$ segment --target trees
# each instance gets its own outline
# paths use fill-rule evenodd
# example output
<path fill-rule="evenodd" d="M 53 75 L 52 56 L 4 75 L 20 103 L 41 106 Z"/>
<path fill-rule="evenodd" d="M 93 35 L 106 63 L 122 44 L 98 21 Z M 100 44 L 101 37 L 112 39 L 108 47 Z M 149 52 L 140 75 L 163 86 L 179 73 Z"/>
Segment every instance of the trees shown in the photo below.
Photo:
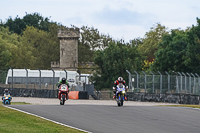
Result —
<path fill-rule="evenodd" d="M 124 44 L 122 44 L 119 42 L 110 42 L 107 48 L 106 49 L 102 51 L 98 50 L 95 57 L 95 64 L 98 65 L 98 69 L 96 69 L 96 72 L 92 78 L 93 81 L 97 88 L 98 89 L 107 88 L 112 86 L 114 81 L 115 80 L 120 76 L 125 77 L 123 78 L 127 79 L 128 75 L 126 72 L 126 70 L 132 71 L 135 70 L 141 70 L 143 57 L 142 59 L 142 57 L 135 46 L 133 46 L 131 47 Z"/>
<path fill-rule="evenodd" d="M 51 66 L 51 61 L 58 60 L 59 58 L 59 42 L 57 39 L 57 35 L 56 38 L 52 37 L 51 33 L 40 30 L 33 27 L 27 27 L 22 36 L 9 32 L 9 29 L 1 26 L 0 29 L 0 58 L 1 68 L 5 69 L 9 67 L 9 66 L 17 68 L 21 68 L 38 69 L 36 68 L 45 69 L 49 69 Z"/>
<path fill-rule="evenodd" d="M 50 23 L 48 18 L 44 18 L 38 13 L 34 13 L 32 14 L 28 14 L 21 19 L 17 17 L 14 20 L 11 18 L 10 17 L 4 25 L 4 27 L 9 27 L 10 32 L 20 34 L 26 29 L 26 26 L 32 26 L 41 30 L 48 31 L 49 31 L 49 25 Z"/>
<path fill-rule="evenodd" d="M 81 27 L 81 36 L 78 47 L 79 57 L 79 62 L 93 62 L 94 60 L 94 55 L 96 50 L 102 50 L 107 47 L 110 41 L 112 41 L 112 38 L 108 35 L 100 34 L 98 30 L 93 27 L 90 27 L 85 26 Z"/>
<path fill-rule="evenodd" d="M 184 63 L 184 59 L 186 55 L 187 39 L 187 35 L 185 31 L 179 30 L 172 30 L 171 33 L 171 35 L 165 35 L 162 40 L 163 41 L 159 43 L 159 47 L 157 52 L 155 54 L 155 60 L 151 67 L 152 70 L 157 71 L 178 71 L 182 72 L 187 71 L 187 69 Z"/>
<path fill-rule="evenodd" d="M 2 31 L 3 37 L 0 41 L 2 42 L 1 49 L 2 47 L 3 52 L 0 52 L 2 59 L 1 63 L 2 63 L 4 67 L 13 66 L 15 66 L 15 68 L 24 68 L 24 67 L 32 69 L 38 69 L 36 68 L 45 69 L 49 69 L 51 66 L 51 61 L 54 61 L 59 60 L 59 41 L 57 37 L 58 24 L 51 22 L 50 23 L 48 18 L 44 18 L 37 13 L 33 13 L 35 14 L 28 14 L 21 19 L 17 17 L 13 20 L 10 17 L 5 24 L 1 23 L 1 30 L 3 26 L 4 27 L 8 27 L 3 30 Z M 11 40 L 15 40 L 12 43 Z M 11 34 L 13 33 L 18 33 L 16 34 Z M 3 60 L 4 64 L 2 62 Z"/>
<path fill-rule="evenodd" d="M 20 50 L 18 46 L 20 45 L 20 42 L 18 40 L 19 36 L 16 34 L 14 34 L 10 33 L 8 28 L 4 28 L 3 26 L 0 26 L 0 59 L 1 69 L 8 69 L 9 66 L 16 66 L 14 65 L 18 62 L 16 60 L 19 56 L 19 55 L 18 51 Z"/>
<path fill-rule="evenodd" d="M 139 51 L 148 58 L 146 58 L 146 59 L 151 62 L 152 62 L 154 58 L 155 59 L 154 53 L 158 50 L 158 45 L 161 41 L 162 43 L 162 37 L 165 35 L 170 34 L 167 32 L 167 28 L 158 23 L 158 24 L 151 28 L 151 30 L 145 34 L 145 38 L 142 41 L 144 42 L 141 44 L 139 44 Z"/>
<path fill-rule="evenodd" d="M 192 26 L 192 28 L 187 32 L 188 38 L 188 42 L 186 56 L 184 59 L 186 60 L 184 62 L 187 67 L 188 67 L 190 73 L 191 72 L 196 73 L 200 73 L 200 20 L 198 17 L 197 19 L 197 26 Z"/>
<path fill-rule="evenodd" d="M 24 31 L 22 36 L 20 40 L 22 43 L 21 47 L 22 51 L 26 53 L 28 55 L 26 56 L 21 58 L 20 62 L 23 63 L 22 66 L 27 66 L 27 68 L 38 69 L 36 68 L 45 69 L 49 69 L 51 66 L 51 61 L 53 61 L 59 57 L 59 45 L 55 42 L 57 42 L 56 39 L 54 38 L 55 40 L 52 40 L 52 34 L 51 36 L 49 32 L 46 32 L 42 30 L 40 30 L 31 26 L 32 27 L 27 26 L 26 30 Z"/>
<path fill-rule="evenodd" d="M 199 54 L 200 48 L 200 21 L 197 17 L 197 26 L 193 26 L 185 31 L 183 30 L 176 29 L 171 31 L 171 34 L 163 36 L 162 42 L 159 43 L 159 47 L 158 50 L 155 55 L 155 62 L 151 65 L 151 70 L 160 71 L 174 71 L 198 73 L 200 73 L 200 52 Z"/>

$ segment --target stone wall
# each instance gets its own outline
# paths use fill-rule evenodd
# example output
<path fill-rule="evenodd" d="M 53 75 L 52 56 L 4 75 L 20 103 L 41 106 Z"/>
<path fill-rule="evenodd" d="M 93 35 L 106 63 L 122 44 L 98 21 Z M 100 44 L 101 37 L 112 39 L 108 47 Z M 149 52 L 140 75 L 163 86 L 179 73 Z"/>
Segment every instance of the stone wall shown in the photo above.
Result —
<path fill-rule="evenodd" d="M 187 104 L 199 104 L 200 102 L 200 96 L 198 95 L 182 94 L 159 94 L 139 93 L 127 92 L 127 99 L 130 101 L 136 101 L 153 102 L 163 102 L 170 103 Z"/>

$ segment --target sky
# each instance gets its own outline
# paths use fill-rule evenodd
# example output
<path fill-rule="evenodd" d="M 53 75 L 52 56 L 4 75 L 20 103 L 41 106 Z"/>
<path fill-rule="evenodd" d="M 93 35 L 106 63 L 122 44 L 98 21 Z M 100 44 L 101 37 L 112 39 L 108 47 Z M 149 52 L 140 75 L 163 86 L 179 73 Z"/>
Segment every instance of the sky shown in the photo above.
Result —
<path fill-rule="evenodd" d="M 99 30 L 99 32 L 106 35 L 110 35 L 114 40 L 119 40 L 123 39 L 126 43 L 136 38 L 144 38 L 146 32 L 149 32 L 152 27 L 159 23 L 164 26 L 169 30 L 178 28 L 183 30 L 193 25 L 197 25 L 196 17 L 200 18 L 200 0 L 0 0 L 0 21 L 4 22 L 10 17 L 14 19 L 18 16 L 18 17 L 23 18 L 26 14 L 38 13 L 45 18 L 48 17 L 51 21 L 59 23 L 67 27 L 71 27 L 73 25 L 80 28 L 83 26 L 93 27 Z"/>

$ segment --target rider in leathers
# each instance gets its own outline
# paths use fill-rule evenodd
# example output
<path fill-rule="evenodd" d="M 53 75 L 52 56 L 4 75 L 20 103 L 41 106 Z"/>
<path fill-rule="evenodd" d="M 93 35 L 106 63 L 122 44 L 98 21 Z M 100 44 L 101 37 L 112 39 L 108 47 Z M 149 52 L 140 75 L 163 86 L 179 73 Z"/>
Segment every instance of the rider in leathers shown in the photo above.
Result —
<path fill-rule="evenodd" d="M 127 93 L 127 87 L 125 81 L 125 79 L 124 81 L 122 77 L 118 77 L 118 78 L 115 82 L 114 80 L 113 92 L 114 94 L 113 99 L 117 98 L 116 97 L 117 86 L 120 82 L 121 83 L 125 86 L 126 90 L 125 90 Z M 125 100 L 127 100 L 126 96 L 125 95 Z"/>
<path fill-rule="evenodd" d="M 57 83 L 58 89 L 59 90 L 60 85 L 65 84 L 68 86 L 69 89 L 69 84 L 67 80 L 65 79 L 67 78 L 63 78 Z M 61 95 L 61 91 L 59 91 L 58 96 L 59 100 L 61 97 L 60 98 Z"/>

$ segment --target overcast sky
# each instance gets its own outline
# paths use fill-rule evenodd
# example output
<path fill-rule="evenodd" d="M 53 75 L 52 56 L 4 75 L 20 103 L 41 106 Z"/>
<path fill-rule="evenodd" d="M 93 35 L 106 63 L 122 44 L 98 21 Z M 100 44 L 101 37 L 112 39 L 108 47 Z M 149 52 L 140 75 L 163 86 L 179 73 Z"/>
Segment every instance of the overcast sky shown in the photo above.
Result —
<path fill-rule="evenodd" d="M 143 38 L 146 32 L 149 32 L 151 27 L 157 23 L 165 26 L 169 29 L 175 29 L 179 28 L 184 29 L 193 25 L 196 25 L 196 17 L 200 18 L 200 0 L 0 0 L 0 18 L 4 23 L 10 16 L 14 19 L 17 15 L 22 18 L 26 15 L 25 12 L 31 14 L 37 12 L 44 17 L 48 17 L 51 21 L 56 22 L 68 27 L 71 27 L 71 24 L 78 27 L 87 26 L 97 28 L 101 33 L 105 34 L 109 34 L 113 39 L 118 40 L 123 39 L 127 42 L 132 39 L 139 37 Z"/>

